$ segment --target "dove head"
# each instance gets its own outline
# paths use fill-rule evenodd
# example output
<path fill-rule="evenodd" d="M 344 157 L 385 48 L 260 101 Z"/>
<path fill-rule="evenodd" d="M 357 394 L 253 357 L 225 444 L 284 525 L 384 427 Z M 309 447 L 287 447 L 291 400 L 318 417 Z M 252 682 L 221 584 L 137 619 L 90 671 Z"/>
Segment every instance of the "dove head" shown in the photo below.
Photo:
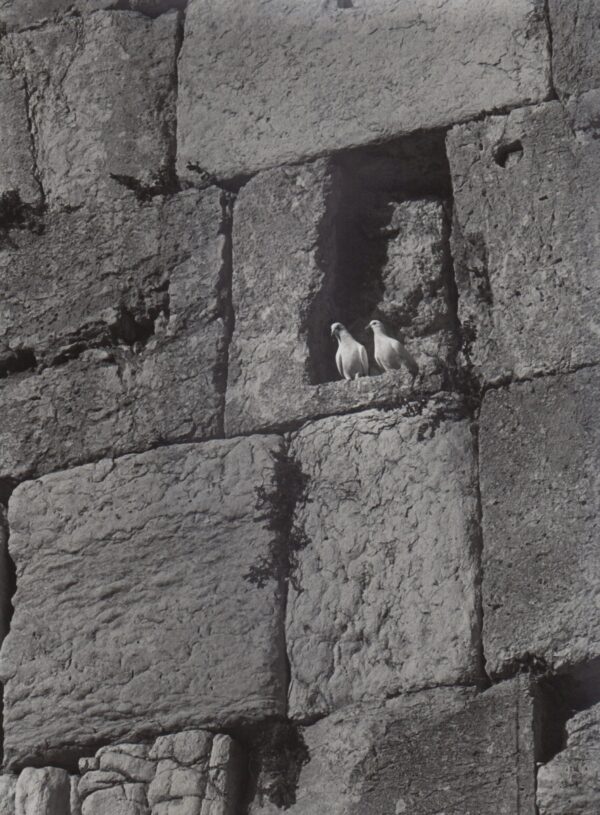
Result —
<path fill-rule="evenodd" d="M 344 330 L 345 332 L 345 327 L 340 323 L 338 322 L 334 322 L 331 326 L 331 335 L 336 337 L 339 338 L 339 336 Z"/>
<path fill-rule="evenodd" d="M 382 331 L 384 330 L 382 322 L 379 320 L 373 320 L 368 324 L 367 328 L 371 328 L 374 332 L 378 331 Z"/>

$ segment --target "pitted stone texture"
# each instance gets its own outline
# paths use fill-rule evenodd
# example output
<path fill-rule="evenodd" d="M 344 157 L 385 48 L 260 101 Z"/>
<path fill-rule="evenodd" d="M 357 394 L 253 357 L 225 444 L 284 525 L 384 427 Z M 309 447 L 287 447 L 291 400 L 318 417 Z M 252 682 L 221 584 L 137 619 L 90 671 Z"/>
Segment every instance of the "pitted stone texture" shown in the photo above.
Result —
<path fill-rule="evenodd" d="M 235 326 L 230 349 L 226 406 L 227 435 L 273 428 L 319 416 L 385 404 L 394 404 L 416 391 L 435 392 L 442 388 L 453 353 L 452 320 L 445 283 L 444 210 L 441 201 L 429 197 L 414 201 L 399 201 L 364 187 L 352 170 L 327 159 L 301 166 L 267 171 L 252 179 L 240 193 L 234 216 L 234 267 L 232 288 Z M 334 361 L 337 346 L 329 331 L 331 323 L 340 319 L 372 351 L 372 335 L 364 326 L 375 315 L 402 326 L 407 347 L 420 369 L 416 378 L 406 369 L 352 381 L 340 380 Z M 365 252 L 363 257 L 345 260 L 348 242 L 362 241 L 356 253 Z M 381 374 L 373 363 L 372 374 Z"/>
<path fill-rule="evenodd" d="M 470 354 L 476 373 L 486 381 L 496 381 L 508 376 L 529 377 L 537 373 L 566 369 L 600 359 L 600 323 L 596 306 L 600 295 L 600 277 L 597 260 L 600 249 L 600 219 L 596 194 L 600 179 L 600 142 L 574 133 L 567 114 L 558 101 L 453 128 L 447 140 L 455 197 L 454 259 L 459 298 L 459 315 L 470 345 Z"/>
<path fill-rule="evenodd" d="M 69 815 L 70 811 L 71 785 L 70 777 L 64 769 L 54 767 L 36 768 L 28 767 L 21 772 L 16 783 L 15 802 L 15 815 Z"/>
<path fill-rule="evenodd" d="M 301 731 L 310 761 L 301 769 L 293 804 L 285 810 L 292 815 L 383 815 L 527 815 L 535 815 L 535 803 L 532 701 L 528 691 L 516 680 L 495 687 L 478 696 L 473 689 L 435 689 L 412 694 L 377 705 L 348 707 Z M 261 781 L 259 777 L 257 795 L 250 808 L 251 815 L 275 815 L 282 811 L 261 794 Z"/>
<path fill-rule="evenodd" d="M 297 546 L 292 559 L 286 626 L 291 675 L 289 698 L 290 715 L 299 719 L 322 714 L 351 702 L 384 699 L 403 690 L 470 681 L 478 671 L 477 627 L 476 466 L 469 422 L 443 418 L 450 406 L 426 406 L 421 415 L 409 417 L 401 411 L 371 411 L 341 418 L 331 418 L 310 424 L 293 436 L 291 452 L 308 478 L 306 499 L 297 512 L 295 523 Z"/>
<path fill-rule="evenodd" d="M 0 333 L 6 347 L 18 353 L 29 348 L 41 365 L 79 356 L 61 365 L 30 374 L 12 375 L 0 382 L 0 409 L 4 418 L 0 432 L 0 476 L 21 479 L 107 455 L 142 450 L 160 442 L 209 438 L 221 433 L 224 391 L 221 373 L 225 365 L 227 334 L 223 307 L 224 287 L 228 272 L 220 190 L 192 191 L 139 206 L 129 196 L 110 209 L 49 215 L 43 235 L 11 231 L 14 248 L 0 251 L 6 289 L 0 309 Z"/>
<path fill-rule="evenodd" d="M 598 31 L 600 27 L 600 7 L 596 0 L 548 0 L 549 17 L 553 40 L 552 61 L 554 86 L 561 97 L 576 95 L 589 90 L 600 87 L 600 55 L 598 49 Z"/>
<path fill-rule="evenodd" d="M 566 746 L 549 762 L 539 769 L 537 779 L 537 801 L 540 815 L 596 815 L 600 798 L 600 703 L 591 708 L 575 715 L 567 723 L 568 738 Z"/>
<path fill-rule="evenodd" d="M 42 202 L 41 189 L 35 177 L 35 165 L 27 115 L 26 89 L 23 79 L 12 71 L 10 66 L 0 61 L 0 134 L 0 155 L 4 156 L 0 164 L 0 203 L 7 193 L 17 193 L 20 201 L 27 204 L 38 205 Z"/>
<path fill-rule="evenodd" d="M 61 22 L 6 37 L 2 43 L 5 58 L 26 77 L 38 175 L 49 206 L 80 206 L 92 199 L 117 196 L 123 188 L 112 176 L 124 176 L 148 187 L 164 185 L 173 171 L 175 130 L 176 63 L 178 20 L 175 11 L 153 20 L 135 13 L 100 11 L 93 15 L 67 18 Z"/>
<path fill-rule="evenodd" d="M 13 600 L 15 611 L 1 655 L 1 671 L 5 687 L 5 761 L 9 767 L 37 754 L 81 754 L 87 745 L 127 734 L 129 738 L 196 725 L 227 726 L 283 714 L 285 703 L 285 665 L 280 582 L 266 577 L 258 587 L 246 577 L 257 560 L 276 557 L 277 540 L 263 509 L 257 508 L 257 493 L 274 489 L 274 457 L 281 447 L 278 437 L 258 437 L 227 442 L 168 446 L 155 451 L 69 470 L 19 485 L 10 499 L 10 550 L 16 566 L 18 588 Z"/>
<path fill-rule="evenodd" d="M 152 815 L 187 815 L 199 815 L 207 786 L 213 734 L 200 730 L 159 737 L 151 749 L 150 757 L 158 760 L 155 776 L 148 789 L 148 800 L 152 810 Z"/>
<path fill-rule="evenodd" d="M 126 783 L 119 786 L 93 793 L 84 800 L 82 806 L 82 815 L 150 815 L 143 784 Z"/>
<path fill-rule="evenodd" d="M 600 395 L 600 370 L 595 368 L 568 375 L 545 378 L 486 393 L 480 418 L 480 455 L 484 551 L 483 577 L 484 645 L 488 673 L 501 674 L 514 669 L 515 663 L 538 660 L 555 668 L 600 656 L 600 610 L 597 600 L 600 571 L 598 544 L 600 525 L 598 516 L 600 457 L 600 433 L 596 410 Z"/>
<path fill-rule="evenodd" d="M 443 4 L 433 0 L 354 0 L 351 8 L 341 8 L 341 3 L 318 0 L 248 0 L 242 6 L 235 0 L 191 0 L 188 7 L 180 70 L 180 89 L 178 99 L 178 165 L 180 177 L 195 178 L 201 170 L 227 177 L 405 133 L 447 125 L 501 107 L 542 100 L 549 93 L 549 62 L 547 36 L 541 4 L 532 0 L 491 0 L 483 5 L 477 0 L 452 0 Z"/>
<path fill-rule="evenodd" d="M 17 779 L 17 776 L 8 774 L 0 774 L 0 815 L 15 815 L 15 791 Z"/>
<path fill-rule="evenodd" d="M 122 9 L 139 12 L 153 17 L 172 9 L 184 9 L 188 0 L 2 0 L 0 7 L 0 22 L 9 30 L 14 30 L 53 20 L 65 14 L 74 13 L 84 14 L 104 9 L 113 9 L 117 6 Z"/>

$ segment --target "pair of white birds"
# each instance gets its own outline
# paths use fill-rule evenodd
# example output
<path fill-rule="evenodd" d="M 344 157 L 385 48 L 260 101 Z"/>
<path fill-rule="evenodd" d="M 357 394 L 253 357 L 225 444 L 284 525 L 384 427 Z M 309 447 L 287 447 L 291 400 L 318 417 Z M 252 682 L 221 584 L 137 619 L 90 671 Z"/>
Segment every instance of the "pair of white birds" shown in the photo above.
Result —
<path fill-rule="evenodd" d="M 338 340 L 338 348 L 335 359 L 339 373 L 347 380 L 351 380 L 369 375 L 369 362 L 366 348 L 352 337 L 349 331 L 340 322 L 336 322 L 331 325 L 331 334 Z M 382 370 L 389 371 L 399 369 L 404 363 L 413 376 L 417 374 L 418 368 L 414 359 L 399 341 L 387 334 L 381 321 L 377 320 L 372 320 L 367 327 L 373 331 L 374 339 L 374 355 L 375 361 Z"/>

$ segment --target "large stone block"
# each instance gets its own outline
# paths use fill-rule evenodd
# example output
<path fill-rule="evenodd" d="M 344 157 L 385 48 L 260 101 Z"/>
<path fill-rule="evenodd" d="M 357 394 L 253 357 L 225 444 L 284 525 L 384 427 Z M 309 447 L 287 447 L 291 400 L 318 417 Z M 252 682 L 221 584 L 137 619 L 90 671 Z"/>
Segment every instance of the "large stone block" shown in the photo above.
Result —
<path fill-rule="evenodd" d="M 600 372 L 596 367 L 568 375 L 540 379 L 485 394 L 480 420 L 480 462 L 483 517 L 484 561 L 483 567 L 484 643 L 488 672 L 499 675 L 514 669 L 516 664 L 544 663 L 556 669 L 600 656 L 600 609 L 596 598 L 600 575 L 598 544 L 600 525 L 598 516 L 600 457 L 600 432 L 597 419 L 597 405 L 600 394 Z"/>
<path fill-rule="evenodd" d="M 28 104 L 39 180 L 50 206 L 80 206 L 95 198 L 118 195 L 121 181 L 135 187 L 161 188 L 170 183 L 174 168 L 176 74 L 178 19 L 176 12 L 163 15 L 155 20 L 129 12 L 100 11 L 92 15 L 67 18 L 58 23 L 5 37 L 2 42 L 3 55 L 17 73 L 24 75 L 28 89 Z"/>
<path fill-rule="evenodd" d="M 539 769 L 537 779 L 537 801 L 540 815 L 596 815 L 600 798 L 600 703 L 589 709 L 576 714 L 567 723 L 567 742 L 564 748 L 550 761 Z"/>
<path fill-rule="evenodd" d="M 600 55 L 598 49 L 598 30 L 600 26 L 600 7 L 595 0 L 548 0 L 549 18 L 553 38 L 552 63 L 554 86 L 561 97 L 567 97 L 600 87 Z"/>
<path fill-rule="evenodd" d="M 379 815 L 383 813 L 406 815 L 535 815 L 535 773 L 533 725 L 533 700 L 524 682 L 515 680 L 495 687 L 478 696 L 472 689 L 438 689 L 419 692 L 377 705 L 348 707 L 301 731 L 306 763 L 301 768 L 285 811 L 293 815 Z M 259 776 L 257 795 L 250 808 L 251 815 L 274 815 L 283 811 L 269 800 Z"/>
<path fill-rule="evenodd" d="M 469 421 L 445 418 L 456 408 L 455 404 L 428 405 L 420 415 L 410 416 L 411 411 L 369 412 L 311 423 L 293 436 L 291 451 L 307 479 L 305 502 L 300 502 L 295 519 L 286 627 L 291 676 L 289 697 L 290 715 L 300 719 L 322 714 L 351 702 L 386 698 L 403 690 L 472 681 L 479 670 L 477 511 L 476 465 Z"/>
<path fill-rule="evenodd" d="M 63 769 L 55 767 L 34 768 L 29 766 L 21 772 L 17 781 L 15 795 L 15 815 L 70 815 L 70 806 L 71 786 L 69 774 Z"/>
<path fill-rule="evenodd" d="M 454 187 L 455 219 L 453 234 L 455 269 L 459 295 L 459 316 L 465 330 L 470 356 L 477 374 L 486 382 L 497 381 L 508 376 L 529 377 L 537 373 L 564 369 L 600 359 L 600 326 L 596 304 L 600 295 L 600 277 L 597 260 L 600 249 L 600 221 L 596 204 L 600 172 L 600 142 L 574 129 L 561 103 L 554 102 L 453 128 L 448 136 L 448 151 Z"/>
<path fill-rule="evenodd" d="M 227 442 L 169 446 L 140 455 L 102 461 L 21 484 L 10 497 L 10 551 L 16 565 L 15 613 L 1 653 L 1 672 L 5 687 L 5 762 L 13 767 L 40 753 L 46 758 L 82 753 L 86 747 L 125 735 L 130 739 L 199 725 L 228 726 L 285 713 L 285 668 L 282 597 L 279 579 L 265 576 L 259 586 L 248 577 L 256 562 L 275 556 L 278 539 L 257 496 L 274 488 L 275 456 L 281 445 L 277 437 L 258 437 Z"/>
<path fill-rule="evenodd" d="M 146 449 L 158 442 L 210 438 L 222 432 L 227 329 L 224 290 L 229 277 L 226 228 L 220 190 L 192 191 L 140 205 L 127 195 L 113 207 L 48 215 L 42 235 L 15 230 L 10 233 L 12 247 L 0 251 L 5 288 L 0 313 L 0 335 L 4 344 L 3 363 L 5 370 L 36 365 L 37 370 L 12 374 L 0 382 L 0 402 L 3 418 L 0 430 L 0 476 L 20 479 L 106 455 Z"/>
<path fill-rule="evenodd" d="M 12 30 L 27 27 L 49 21 L 66 14 L 89 13 L 104 9 L 120 9 L 140 12 L 147 15 L 156 16 L 172 9 L 184 9 L 188 0 L 4 0 L 0 9 L 0 22 L 5 29 Z"/>
<path fill-rule="evenodd" d="M 483 6 L 476 0 L 425 1 L 357 0 L 352 4 L 317 0 L 250 0 L 242 6 L 234 0 L 191 0 L 188 7 L 180 70 L 180 89 L 178 99 L 178 166 L 180 176 L 193 178 L 201 170 L 227 177 L 420 130 L 444 126 L 497 108 L 544 100 L 549 93 L 549 59 L 547 33 L 541 3 L 531 0 L 492 0 Z"/>
<path fill-rule="evenodd" d="M 296 167 L 265 171 L 250 181 L 241 192 L 235 208 L 233 296 L 235 327 L 230 350 L 226 416 L 227 434 L 279 427 L 305 419 L 370 406 L 394 404 L 416 392 L 436 392 L 449 377 L 456 345 L 453 307 L 448 286 L 449 275 L 446 212 L 443 199 L 428 193 L 448 193 L 445 159 L 434 139 L 422 144 L 409 140 L 382 151 L 353 154 L 338 160 L 322 160 Z M 330 324 L 341 320 L 367 348 L 373 360 L 372 335 L 365 327 L 373 317 L 382 318 L 393 335 L 402 338 L 415 363 L 417 374 L 407 368 L 381 375 L 373 361 L 370 377 L 354 381 L 341 380 L 335 365 L 336 341 L 330 336 Z M 427 166 L 425 152 L 434 154 Z M 415 194 L 406 200 L 409 189 Z"/>

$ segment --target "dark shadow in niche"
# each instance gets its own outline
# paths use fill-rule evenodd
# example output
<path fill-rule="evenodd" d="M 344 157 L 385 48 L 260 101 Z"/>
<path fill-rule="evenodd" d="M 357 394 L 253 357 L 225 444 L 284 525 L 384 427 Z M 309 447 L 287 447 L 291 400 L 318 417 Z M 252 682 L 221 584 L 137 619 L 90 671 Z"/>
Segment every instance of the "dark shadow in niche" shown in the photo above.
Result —
<path fill-rule="evenodd" d="M 585 663 L 570 667 L 557 674 L 547 674 L 539 678 L 536 685 L 535 712 L 535 736 L 536 760 L 542 763 L 547 763 L 559 752 L 565 748 L 567 741 L 567 721 L 579 712 L 587 709 L 600 702 L 600 657 Z"/>
<path fill-rule="evenodd" d="M 326 215 L 321 224 L 318 248 L 318 261 L 324 273 L 322 286 L 308 307 L 302 323 L 309 350 L 307 365 L 308 380 L 313 385 L 339 379 L 334 357 L 335 344 L 330 335 L 330 324 L 335 321 L 343 322 L 357 340 L 367 345 L 372 341 L 366 326 L 371 319 L 382 319 L 390 331 L 402 341 L 405 331 L 413 331 L 416 310 L 423 299 L 440 294 L 417 286 L 395 309 L 389 296 L 384 309 L 383 303 L 389 283 L 384 274 L 392 243 L 398 238 L 400 229 L 395 221 L 399 205 L 405 202 L 437 202 L 444 205 L 444 223 L 440 237 L 440 283 L 435 285 L 447 303 L 447 314 L 420 328 L 423 333 L 455 328 L 456 323 L 451 281 L 452 271 L 449 243 L 452 191 L 449 167 L 445 147 L 445 132 L 440 130 L 415 134 L 383 145 L 344 151 L 331 159 L 331 185 L 328 196 Z"/>

